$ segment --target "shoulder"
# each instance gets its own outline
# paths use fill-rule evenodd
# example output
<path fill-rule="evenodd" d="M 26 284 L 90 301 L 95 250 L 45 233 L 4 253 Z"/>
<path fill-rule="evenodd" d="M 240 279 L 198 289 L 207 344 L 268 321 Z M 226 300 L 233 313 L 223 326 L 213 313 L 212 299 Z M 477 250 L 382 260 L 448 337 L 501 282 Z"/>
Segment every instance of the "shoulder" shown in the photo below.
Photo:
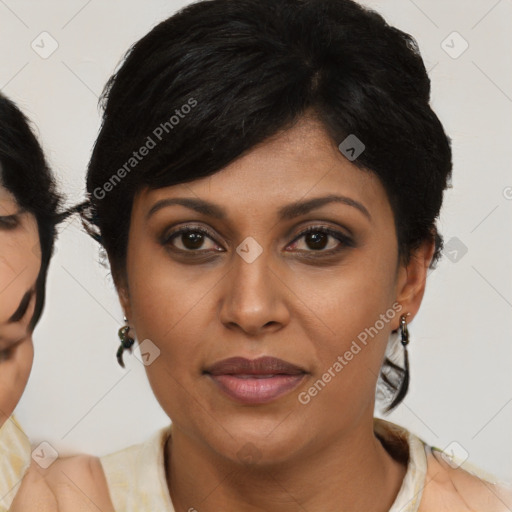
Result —
<path fill-rule="evenodd" d="M 78 455 L 57 459 L 48 469 L 45 474 L 45 478 L 49 483 L 53 483 L 57 486 L 67 485 L 73 485 L 73 482 L 79 482 L 83 485 L 86 484 L 90 487 L 100 486 L 105 483 L 105 479 L 99 457 L 82 454 Z"/>
<path fill-rule="evenodd" d="M 99 460 L 108 479 L 112 478 L 117 474 L 132 474 L 139 471 L 145 466 L 155 466 L 160 464 L 163 460 L 163 453 L 166 442 L 171 433 L 171 427 L 167 426 L 155 432 L 143 442 L 129 446 L 117 451 L 101 457 Z"/>
<path fill-rule="evenodd" d="M 171 434 L 171 427 L 167 426 L 155 432 L 143 442 L 128 447 L 100 458 L 101 463 L 107 482 L 111 498 L 116 510 L 173 510 L 171 500 L 167 486 L 165 471 L 164 455 L 166 443 Z"/>
<path fill-rule="evenodd" d="M 100 461 L 97 457 L 86 455 L 77 455 L 56 460 L 49 468 L 44 469 L 32 462 L 23 480 L 19 491 L 13 503 L 12 511 L 20 510 L 61 511 L 86 512 L 100 509 L 105 512 L 114 512 L 108 489 Z"/>
<path fill-rule="evenodd" d="M 476 510 L 480 512 L 507 512 L 512 510 L 512 487 L 508 487 L 503 484 L 496 483 L 492 476 L 484 472 L 476 467 L 466 463 L 458 464 L 440 450 L 426 446 L 427 458 L 427 471 L 424 491 L 418 512 L 471 512 Z"/>
<path fill-rule="evenodd" d="M 468 462 L 452 457 L 446 452 L 431 446 L 422 439 L 403 427 L 379 418 L 374 418 L 374 431 L 394 457 L 402 459 L 405 455 L 408 460 L 408 469 L 398 496 L 391 510 L 396 511 L 410 510 L 416 512 L 512 512 L 512 484 L 497 483 L 497 478 Z"/>

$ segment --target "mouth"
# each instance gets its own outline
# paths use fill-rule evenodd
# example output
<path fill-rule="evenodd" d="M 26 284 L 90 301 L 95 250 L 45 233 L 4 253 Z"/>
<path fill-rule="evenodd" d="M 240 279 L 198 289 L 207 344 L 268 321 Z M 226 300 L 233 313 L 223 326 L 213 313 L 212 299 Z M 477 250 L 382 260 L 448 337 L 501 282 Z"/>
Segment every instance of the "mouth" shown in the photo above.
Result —
<path fill-rule="evenodd" d="M 239 403 L 250 404 L 262 404 L 270 402 L 290 392 L 300 384 L 308 373 L 304 369 L 278 358 L 267 356 L 252 360 L 240 357 L 226 359 L 214 364 L 203 371 L 217 386 L 223 393 Z"/>

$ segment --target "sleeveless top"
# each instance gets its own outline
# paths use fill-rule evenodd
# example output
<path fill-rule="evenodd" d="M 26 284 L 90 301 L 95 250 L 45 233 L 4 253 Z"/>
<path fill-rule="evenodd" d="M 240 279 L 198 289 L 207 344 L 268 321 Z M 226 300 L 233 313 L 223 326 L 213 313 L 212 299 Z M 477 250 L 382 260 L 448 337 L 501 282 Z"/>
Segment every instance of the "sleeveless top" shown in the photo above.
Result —
<path fill-rule="evenodd" d="M 21 481 L 31 463 L 31 445 L 29 440 L 18 423 L 14 416 L 10 416 L 5 422 L 0 429 L 0 512 L 9 510 L 15 495 L 20 485 Z"/>
<path fill-rule="evenodd" d="M 467 462 L 462 462 L 430 445 L 400 426 L 378 418 L 374 418 L 374 432 L 386 449 L 394 457 L 407 463 L 407 469 L 401 487 L 389 512 L 512 512 L 512 488 L 502 483 L 496 485 L 496 478 Z M 154 433 L 147 441 L 100 458 L 115 510 L 125 512 L 175 512 L 167 485 L 164 464 L 164 450 L 167 439 L 172 433 L 172 424 Z"/>

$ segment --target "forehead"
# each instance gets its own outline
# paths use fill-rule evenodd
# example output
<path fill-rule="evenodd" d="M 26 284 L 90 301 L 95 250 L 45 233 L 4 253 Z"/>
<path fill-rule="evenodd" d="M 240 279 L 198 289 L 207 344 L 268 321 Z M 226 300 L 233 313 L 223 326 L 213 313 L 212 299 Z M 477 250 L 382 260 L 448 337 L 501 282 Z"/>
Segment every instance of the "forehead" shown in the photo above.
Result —
<path fill-rule="evenodd" d="M 296 125 L 252 148 L 215 174 L 182 184 L 156 189 L 144 189 L 137 194 L 133 209 L 146 214 L 156 202 L 175 197 L 195 197 L 215 202 L 234 215 L 250 211 L 264 213 L 279 209 L 287 204 L 329 194 L 337 194 L 346 196 L 365 205 L 368 210 L 377 213 L 381 210 L 390 208 L 385 191 L 379 179 L 374 173 L 358 168 L 339 151 L 338 146 L 329 136 L 322 124 L 312 118 L 302 118 Z"/>

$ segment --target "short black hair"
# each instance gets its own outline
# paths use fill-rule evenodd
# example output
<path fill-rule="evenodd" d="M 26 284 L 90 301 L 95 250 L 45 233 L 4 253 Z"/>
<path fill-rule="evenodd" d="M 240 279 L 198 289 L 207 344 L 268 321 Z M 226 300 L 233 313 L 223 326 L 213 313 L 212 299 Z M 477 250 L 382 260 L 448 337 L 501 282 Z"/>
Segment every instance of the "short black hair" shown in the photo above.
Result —
<path fill-rule="evenodd" d="M 124 271 L 131 210 L 135 194 L 143 187 L 158 188 L 183 183 L 214 174 L 251 148 L 291 126 L 307 113 L 313 112 L 337 145 L 354 134 L 366 147 L 353 163 L 364 172 L 373 172 L 384 186 L 393 211 L 400 258 L 407 263 L 413 250 L 428 239 L 436 243 L 431 269 L 440 257 L 443 243 L 435 225 L 452 169 L 451 141 L 430 105 L 430 81 L 415 38 L 387 24 L 381 15 L 350 0 L 204 0 L 190 4 L 159 24 L 130 48 L 117 72 L 110 78 L 102 94 L 103 122 L 88 166 L 87 185 L 88 198 L 81 211 L 89 232 L 106 247 L 115 280 Z M 146 146 L 143 157 L 134 151 Z"/>
<path fill-rule="evenodd" d="M 36 283 L 36 305 L 29 327 L 32 331 L 40 318 L 44 307 L 45 299 L 46 278 L 56 236 L 56 226 L 60 219 L 59 209 L 61 204 L 61 198 L 56 189 L 56 183 L 47 163 L 40 144 L 30 126 L 29 121 L 17 106 L 0 92 L 0 184 L 13 194 L 18 204 L 25 210 L 34 215 L 37 221 L 39 238 L 42 256 L 41 268 Z"/>

